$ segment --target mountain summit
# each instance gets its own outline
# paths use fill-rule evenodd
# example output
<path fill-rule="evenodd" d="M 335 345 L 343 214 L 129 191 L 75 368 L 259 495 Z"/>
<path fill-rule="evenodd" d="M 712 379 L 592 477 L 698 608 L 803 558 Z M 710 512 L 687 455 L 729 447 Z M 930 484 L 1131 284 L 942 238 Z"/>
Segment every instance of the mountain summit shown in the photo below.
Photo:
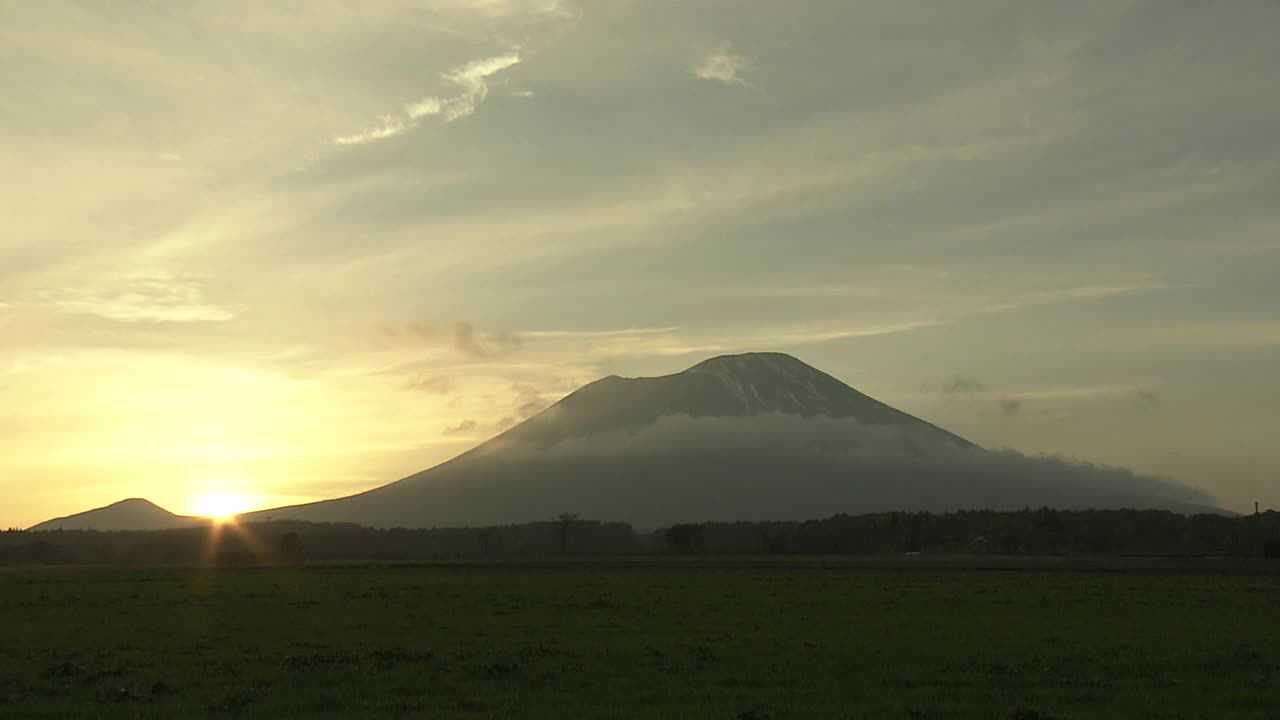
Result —
<path fill-rule="evenodd" d="M 1212 499 L 1198 490 L 1121 470 L 986 450 L 929 423 L 888 406 L 787 354 L 750 353 L 711 358 L 677 374 L 648 378 L 607 377 L 584 386 L 533 417 L 452 460 L 393 483 L 349 497 L 259 512 L 242 517 L 354 522 L 379 527 L 479 526 L 526 522 L 574 511 L 593 519 L 626 521 L 644 529 L 679 522 L 815 518 L 887 510 L 1017 509 L 1044 505 L 1061 508 L 1162 508 L 1185 512 L 1212 510 Z"/>
<path fill-rule="evenodd" d="M 873 399 L 790 355 L 779 353 L 750 353 L 715 357 L 674 375 L 646 378 L 625 378 L 613 375 L 587 385 L 510 431 L 502 437 L 548 444 L 576 437 L 650 425 L 662 417 L 721 418 L 778 414 L 809 418 L 847 418 L 869 425 L 894 426 L 917 434 L 928 435 L 965 447 L 973 447 L 972 443 Z"/>

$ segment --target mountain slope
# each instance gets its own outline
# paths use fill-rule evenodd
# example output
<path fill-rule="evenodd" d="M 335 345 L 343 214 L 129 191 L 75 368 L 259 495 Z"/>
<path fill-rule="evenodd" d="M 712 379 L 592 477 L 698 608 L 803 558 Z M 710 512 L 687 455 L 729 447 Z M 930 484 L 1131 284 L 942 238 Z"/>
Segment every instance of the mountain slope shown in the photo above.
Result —
<path fill-rule="evenodd" d="M 204 518 L 177 515 L 166 510 L 145 499 L 131 498 L 103 507 L 64 517 L 49 520 L 34 526 L 29 530 L 154 530 L 197 526 L 210 522 Z"/>
<path fill-rule="evenodd" d="M 470 526 L 524 522 L 572 511 L 595 519 L 627 521 L 645 529 L 680 521 L 801 519 L 884 510 L 1015 509 L 1045 505 L 1063 508 L 1148 507 L 1188 512 L 1211 510 L 1212 498 L 1197 490 L 1123 471 L 984 450 L 966 440 L 873 399 L 790 356 L 773 352 L 717 357 L 677 374 L 653 378 L 608 377 L 583 387 L 527 421 L 446 463 L 374 490 L 344 498 L 250 514 L 243 517 L 355 522 L 379 527 Z"/>

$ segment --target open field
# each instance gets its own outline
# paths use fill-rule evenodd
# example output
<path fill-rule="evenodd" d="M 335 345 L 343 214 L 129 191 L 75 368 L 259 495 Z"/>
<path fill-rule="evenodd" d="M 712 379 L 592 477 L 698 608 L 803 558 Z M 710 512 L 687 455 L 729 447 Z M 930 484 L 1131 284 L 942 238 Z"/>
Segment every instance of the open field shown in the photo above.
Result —
<path fill-rule="evenodd" d="M 1217 717 L 1274 718 L 1280 715 L 1280 579 L 1269 564 L 1227 565 L 1135 561 L 1134 567 L 1038 567 L 1031 563 L 958 572 L 942 565 L 906 567 L 901 559 L 859 563 L 716 562 L 699 558 L 689 562 L 558 563 L 196 570 L 41 570 L 0 572 L 0 717 L 332 716 L 337 717 L 971 717 L 978 718 Z"/>

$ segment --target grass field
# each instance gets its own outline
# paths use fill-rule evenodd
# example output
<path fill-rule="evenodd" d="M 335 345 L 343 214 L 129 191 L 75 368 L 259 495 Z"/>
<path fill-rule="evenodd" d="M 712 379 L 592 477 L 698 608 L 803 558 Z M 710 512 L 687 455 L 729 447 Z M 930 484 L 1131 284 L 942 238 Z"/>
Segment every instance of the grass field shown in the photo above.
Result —
<path fill-rule="evenodd" d="M 832 569 L 773 567 L 329 567 L 286 569 L 25 571 L 0 573 L 0 717 L 556 717 L 748 718 L 819 717 L 989 718 L 1280 717 L 1280 576 L 1271 575 Z"/>

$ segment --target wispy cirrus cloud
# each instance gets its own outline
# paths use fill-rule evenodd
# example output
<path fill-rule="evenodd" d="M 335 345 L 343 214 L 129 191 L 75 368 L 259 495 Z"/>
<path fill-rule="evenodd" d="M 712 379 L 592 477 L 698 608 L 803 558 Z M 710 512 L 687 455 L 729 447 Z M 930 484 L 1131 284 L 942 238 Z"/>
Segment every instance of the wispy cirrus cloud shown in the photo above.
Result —
<path fill-rule="evenodd" d="M 526 15 L 543 15 L 565 17 L 573 15 L 565 6 L 563 0 L 456 0 L 456 4 L 461 8 L 469 11 L 491 16 Z"/>
<path fill-rule="evenodd" d="M 365 131 L 348 135 L 336 137 L 333 142 L 340 145 L 350 145 L 361 144 L 393 137 L 402 134 L 413 126 L 416 116 L 410 115 L 409 121 L 402 117 L 394 115 L 384 115 L 380 120 L 380 125 Z"/>
<path fill-rule="evenodd" d="M 487 97 L 488 89 L 487 78 L 521 62 L 520 55 L 513 53 L 475 60 L 462 67 L 445 74 L 445 78 L 459 87 L 461 92 L 455 96 L 444 98 L 425 98 L 416 105 L 437 103 L 447 123 L 469 116 L 474 113 L 477 106 Z"/>
<path fill-rule="evenodd" d="M 1021 400 L 1031 399 L 1044 401 L 1067 402 L 1077 402 L 1128 397 L 1135 393 L 1136 383 L 1101 383 L 1095 384 L 1025 389 L 1017 392 L 1017 397 Z"/>
<path fill-rule="evenodd" d="M 593 331 L 585 330 L 542 330 L 522 331 L 521 336 L 533 339 L 560 339 L 603 338 L 638 335 L 647 335 L 671 333 L 682 329 L 679 325 L 670 327 L 650 328 L 629 328 L 625 329 Z"/>
<path fill-rule="evenodd" d="M 521 57 L 516 51 L 501 55 L 477 59 L 442 74 L 443 78 L 453 84 L 457 90 L 453 95 L 427 96 L 403 106 L 398 112 L 384 115 L 377 126 L 368 130 L 334 138 L 335 143 L 341 145 L 354 145 L 377 141 L 400 135 L 414 128 L 424 118 L 439 116 L 447 124 L 473 115 L 489 93 L 488 78 L 521 62 Z"/>
<path fill-rule="evenodd" d="M 121 322 L 153 322 L 170 323 L 221 322 L 235 319 L 235 312 L 206 300 L 203 284 L 197 280 L 165 272 L 139 272 L 120 279 L 116 282 L 88 288 L 71 288 L 45 292 L 36 304 L 73 314 L 86 314 Z"/>

